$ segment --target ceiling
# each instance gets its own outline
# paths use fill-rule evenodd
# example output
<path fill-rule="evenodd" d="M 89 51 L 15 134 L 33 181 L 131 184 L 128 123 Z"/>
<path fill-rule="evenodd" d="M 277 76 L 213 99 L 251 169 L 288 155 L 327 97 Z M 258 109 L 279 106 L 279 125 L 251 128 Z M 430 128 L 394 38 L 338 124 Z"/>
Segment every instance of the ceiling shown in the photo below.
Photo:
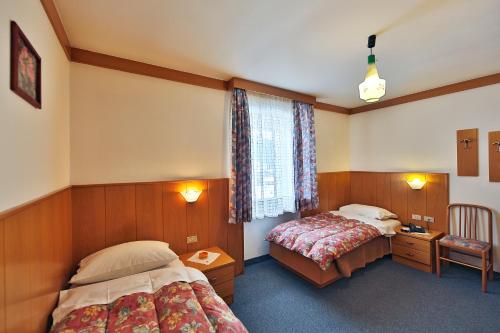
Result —
<path fill-rule="evenodd" d="M 365 104 L 358 96 L 358 85 L 364 78 L 368 51 L 366 47 L 367 36 L 374 33 L 378 35 L 374 53 L 377 57 L 379 73 L 387 82 L 387 99 L 444 85 L 500 72 L 500 0 L 383 0 L 375 1 L 353 0 L 258 0 L 252 1 L 208 0 L 56 0 L 56 4 L 72 46 L 197 74 L 226 80 L 232 77 L 239 77 L 317 96 L 319 101 L 351 108 Z"/>

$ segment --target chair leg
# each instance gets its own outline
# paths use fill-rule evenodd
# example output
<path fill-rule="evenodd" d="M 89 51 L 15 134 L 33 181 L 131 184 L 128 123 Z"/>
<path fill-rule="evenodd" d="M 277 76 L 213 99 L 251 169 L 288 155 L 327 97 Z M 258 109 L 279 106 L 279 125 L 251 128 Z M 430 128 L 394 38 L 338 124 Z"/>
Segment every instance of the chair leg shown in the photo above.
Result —
<path fill-rule="evenodd" d="M 494 278 L 493 260 L 493 252 L 494 251 L 490 250 L 489 257 L 489 263 L 491 266 L 488 273 L 489 273 L 489 280 L 493 280 Z"/>
<path fill-rule="evenodd" d="M 436 253 L 436 273 L 438 278 L 442 277 L 441 276 L 441 266 L 440 253 L 440 249 L 439 240 L 436 240 L 436 247 L 435 251 Z"/>
<path fill-rule="evenodd" d="M 483 252 L 482 255 L 482 291 L 485 293 L 487 293 L 487 269 L 486 252 Z"/>

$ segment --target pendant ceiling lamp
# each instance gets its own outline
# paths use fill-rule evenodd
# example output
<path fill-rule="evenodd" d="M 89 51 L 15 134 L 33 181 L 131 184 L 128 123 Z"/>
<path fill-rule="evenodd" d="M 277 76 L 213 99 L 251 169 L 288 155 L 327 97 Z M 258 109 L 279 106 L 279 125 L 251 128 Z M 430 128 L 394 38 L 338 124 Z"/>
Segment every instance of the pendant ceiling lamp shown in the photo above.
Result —
<path fill-rule="evenodd" d="M 371 35 L 368 39 L 368 48 L 370 48 L 370 54 L 368 57 L 368 67 L 365 79 L 359 86 L 359 90 L 360 98 L 368 103 L 377 102 L 381 97 L 385 95 L 385 80 L 380 78 L 375 64 L 375 56 L 372 52 L 372 48 L 375 47 L 376 35 Z"/>

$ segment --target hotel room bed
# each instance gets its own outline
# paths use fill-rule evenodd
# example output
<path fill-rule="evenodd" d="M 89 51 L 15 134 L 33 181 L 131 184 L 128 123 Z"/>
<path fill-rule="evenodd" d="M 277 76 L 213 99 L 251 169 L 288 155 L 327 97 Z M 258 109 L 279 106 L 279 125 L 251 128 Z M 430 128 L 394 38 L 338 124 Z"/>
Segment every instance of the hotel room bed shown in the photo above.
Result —
<path fill-rule="evenodd" d="M 164 267 L 105 281 L 76 286 L 60 292 L 59 303 L 53 314 L 53 324 L 50 333 L 105 332 L 211 332 L 247 332 L 246 328 L 232 312 L 228 306 L 216 293 L 203 273 L 196 269 L 185 266 L 180 260 L 176 259 Z"/>
<path fill-rule="evenodd" d="M 309 281 L 319 287 L 323 287 L 343 277 L 350 277 L 352 272 L 390 253 L 390 244 L 389 237 L 395 233 L 393 229 L 401 223 L 397 220 L 391 219 L 383 221 L 351 213 L 334 211 L 319 214 L 280 224 L 271 231 L 266 238 L 270 243 L 270 255 L 283 265 Z"/>

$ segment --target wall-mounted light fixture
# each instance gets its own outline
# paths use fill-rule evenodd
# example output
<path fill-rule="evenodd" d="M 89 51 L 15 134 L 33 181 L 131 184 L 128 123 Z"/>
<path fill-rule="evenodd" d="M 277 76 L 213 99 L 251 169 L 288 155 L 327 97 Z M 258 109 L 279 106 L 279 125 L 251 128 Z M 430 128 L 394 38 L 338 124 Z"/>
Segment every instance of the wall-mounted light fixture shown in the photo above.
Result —
<path fill-rule="evenodd" d="M 420 190 L 423 188 L 426 183 L 426 181 L 424 177 L 414 176 L 408 179 L 407 180 L 408 185 L 414 190 Z"/>
<path fill-rule="evenodd" d="M 180 192 L 180 193 L 188 203 L 193 203 L 197 201 L 202 192 L 201 190 L 193 189 L 187 189 L 184 191 Z"/>

